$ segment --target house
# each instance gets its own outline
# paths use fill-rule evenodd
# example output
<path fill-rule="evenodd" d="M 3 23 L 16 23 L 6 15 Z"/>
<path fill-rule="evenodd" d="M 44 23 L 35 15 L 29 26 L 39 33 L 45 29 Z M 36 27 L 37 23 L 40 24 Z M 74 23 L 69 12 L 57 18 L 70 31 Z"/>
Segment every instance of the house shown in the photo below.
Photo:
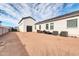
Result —
<path fill-rule="evenodd" d="M 31 31 L 31 27 L 33 28 L 33 31 L 41 30 L 41 31 L 44 31 L 45 30 L 45 31 L 50 31 L 50 32 L 57 31 L 60 33 L 61 31 L 67 31 L 69 36 L 78 36 L 79 37 L 79 11 L 72 12 L 64 15 L 62 15 L 57 17 L 54 17 L 55 18 L 47 19 L 47 20 L 41 21 L 36 23 L 36 21 L 35 20 L 33 20 L 33 18 L 29 18 L 29 17 L 27 17 L 22 19 L 27 19 L 22 21 L 21 19 L 20 24 L 21 26 L 20 26 L 21 31 L 26 32 L 26 29 L 27 31 Z M 29 24 L 32 24 L 29 26 Z M 26 25 L 28 25 L 26 26 Z M 33 27 L 32 27 L 33 26 Z"/>
<path fill-rule="evenodd" d="M 19 25 L 19 31 L 22 32 L 34 32 L 36 30 L 34 29 L 35 25 L 34 25 L 36 22 L 36 20 L 29 16 L 27 17 L 25 17 L 20 20 Z"/>

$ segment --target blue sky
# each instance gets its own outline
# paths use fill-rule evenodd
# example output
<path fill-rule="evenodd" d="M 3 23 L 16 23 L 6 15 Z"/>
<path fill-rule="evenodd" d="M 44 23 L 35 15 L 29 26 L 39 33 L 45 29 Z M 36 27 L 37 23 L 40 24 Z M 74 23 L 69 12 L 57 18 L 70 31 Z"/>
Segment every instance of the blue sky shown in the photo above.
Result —
<path fill-rule="evenodd" d="M 36 18 L 37 23 L 39 21 L 41 21 L 51 18 L 61 15 L 75 11 L 79 10 L 79 3 L 1 3 L 0 6 L 0 21 L 2 21 L 2 25 L 7 26 L 12 26 L 13 27 L 18 26 L 18 22 L 22 19 L 20 18 L 30 16 L 33 17 L 35 20 Z"/>

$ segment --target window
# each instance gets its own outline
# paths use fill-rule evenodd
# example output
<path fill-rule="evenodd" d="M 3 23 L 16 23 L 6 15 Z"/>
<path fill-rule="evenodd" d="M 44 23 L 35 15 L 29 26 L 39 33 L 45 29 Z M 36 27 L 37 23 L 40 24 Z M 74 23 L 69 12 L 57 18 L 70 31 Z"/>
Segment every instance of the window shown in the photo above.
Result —
<path fill-rule="evenodd" d="M 49 27 L 49 24 L 46 24 L 46 28 L 48 31 Z"/>
<path fill-rule="evenodd" d="M 77 27 L 77 19 L 73 19 L 71 20 L 67 20 L 67 28 L 73 28 Z"/>
<path fill-rule="evenodd" d="M 41 25 L 39 25 L 39 29 L 41 29 Z"/>
<path fill-rule="evenodd" d="M 50 23 L 50 30 L 54 29 L 54 23 Z"/>

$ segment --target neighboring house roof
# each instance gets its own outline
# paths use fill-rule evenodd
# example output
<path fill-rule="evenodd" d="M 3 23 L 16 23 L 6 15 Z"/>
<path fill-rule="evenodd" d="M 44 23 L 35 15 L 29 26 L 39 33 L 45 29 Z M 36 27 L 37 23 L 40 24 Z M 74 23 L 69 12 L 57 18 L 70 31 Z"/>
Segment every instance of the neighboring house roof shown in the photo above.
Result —
<path fill-rule="evenodd" d="M 76 11 L 63 15 L 56 17 L 49 19 L 42 21 L 36 23 L 36 24 L 40 24 L 53 21 L 56 21 L 68 18 L 72 17 L 79 16 L 79 10 L 77 11 Z"/>
<path fill-rule="evenodd" d="M 32 18 L 35 22 L 36 20 L 30 16 L 26 17 L 24 17 L 20 20 L 18 24 L 20 23 L 25 19 L 31 18 L 31 20 Z"/>

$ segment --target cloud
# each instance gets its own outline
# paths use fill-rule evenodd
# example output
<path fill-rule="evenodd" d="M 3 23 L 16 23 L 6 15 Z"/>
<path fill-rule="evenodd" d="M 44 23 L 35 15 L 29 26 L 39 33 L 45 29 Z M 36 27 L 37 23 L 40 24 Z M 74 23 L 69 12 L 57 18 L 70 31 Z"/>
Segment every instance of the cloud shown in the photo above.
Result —
<path fill-rule="evenodd" d="M 71 3 L 67 3 L 66 6 L 66 8 L 70 8 L 75 4 Z"/>
<path fill-rule="evenodd" d="M 69 4 L 65 3 L 3 3 L 5 4 L 0 4 L 0 11 L 1 9 L 0 14 L 0 20 L 2 21 L 6 21 L 10 23 L 10 26 L 12 22 L 13 23 L 15 27 L 21 19 L 23 17 L 31 16 L 38 21 L 40 21 L 55 17 L 61 15 L 68 12 L 66 11 L 70 11 L 69 12 L 73 10 L 73 8 L 72 8 L 74 4 L 75 3 L 67 3 Z M 78 11 L 78 8 L 77 9 Z"/>
<path fill-rule="evenodd" d="M 15 24 L 17 24 L 18 20 L 15 20 L 11 18 L 7 17 L 3 15 L 0 16 L 0 21 L 7 22 Z"/>
<path fill-rule="evenodd" d="M 5 16 L 9 16 L 10 18 L 14 18 L 14 19 L 17 18 L 13 16 L 11 13 L 15 13 L 10 10 L 8 7 L 6 8 L 6 6 L 4 6 L 4 4 L 2 4 L 0 5 L 0 14 L 4 14 Z M 6 4 L 5 5 L 6 5 Z"/>
<path fill-rule="evenodd" d="M 31 12 L 30 9 L 27 4 L 22 4 L 24 3 L 20 4 L 18 4 L 22 7 L 21 11 L 22 13 L 22 17 L 31 16 Z"/>
<path fill-rule="evenodd" d="M 61 11 L 63 7 L 63 4 L 50 3 L 44 3 L 38 4 L 40 3 L 37 3 L 33 4 L 29 4 L 30 8 L 32 9 L 33 17 L 34 17 L 39 20 L 41 21 L 49 18 L 57 16 L 61 14 Z"/>
<path fill-rule="evenodd" d="M 12 23 L 15 25 L 13 26 L 16 26 L 21 18 L 29 15 L 30 11 L 28 10 L 27 5 L 25 8 L 25 4 L 22 4 L 22 6 L 19 4 L 0 4 L 0 21 L 3 21 L 4 24 L 4 21 L 8 23 Z M 7 8 L 6 9 L 6 7 L 7 7 Z M 12 24 L 10 24 L 10 25 L 11 25 Z"/>

